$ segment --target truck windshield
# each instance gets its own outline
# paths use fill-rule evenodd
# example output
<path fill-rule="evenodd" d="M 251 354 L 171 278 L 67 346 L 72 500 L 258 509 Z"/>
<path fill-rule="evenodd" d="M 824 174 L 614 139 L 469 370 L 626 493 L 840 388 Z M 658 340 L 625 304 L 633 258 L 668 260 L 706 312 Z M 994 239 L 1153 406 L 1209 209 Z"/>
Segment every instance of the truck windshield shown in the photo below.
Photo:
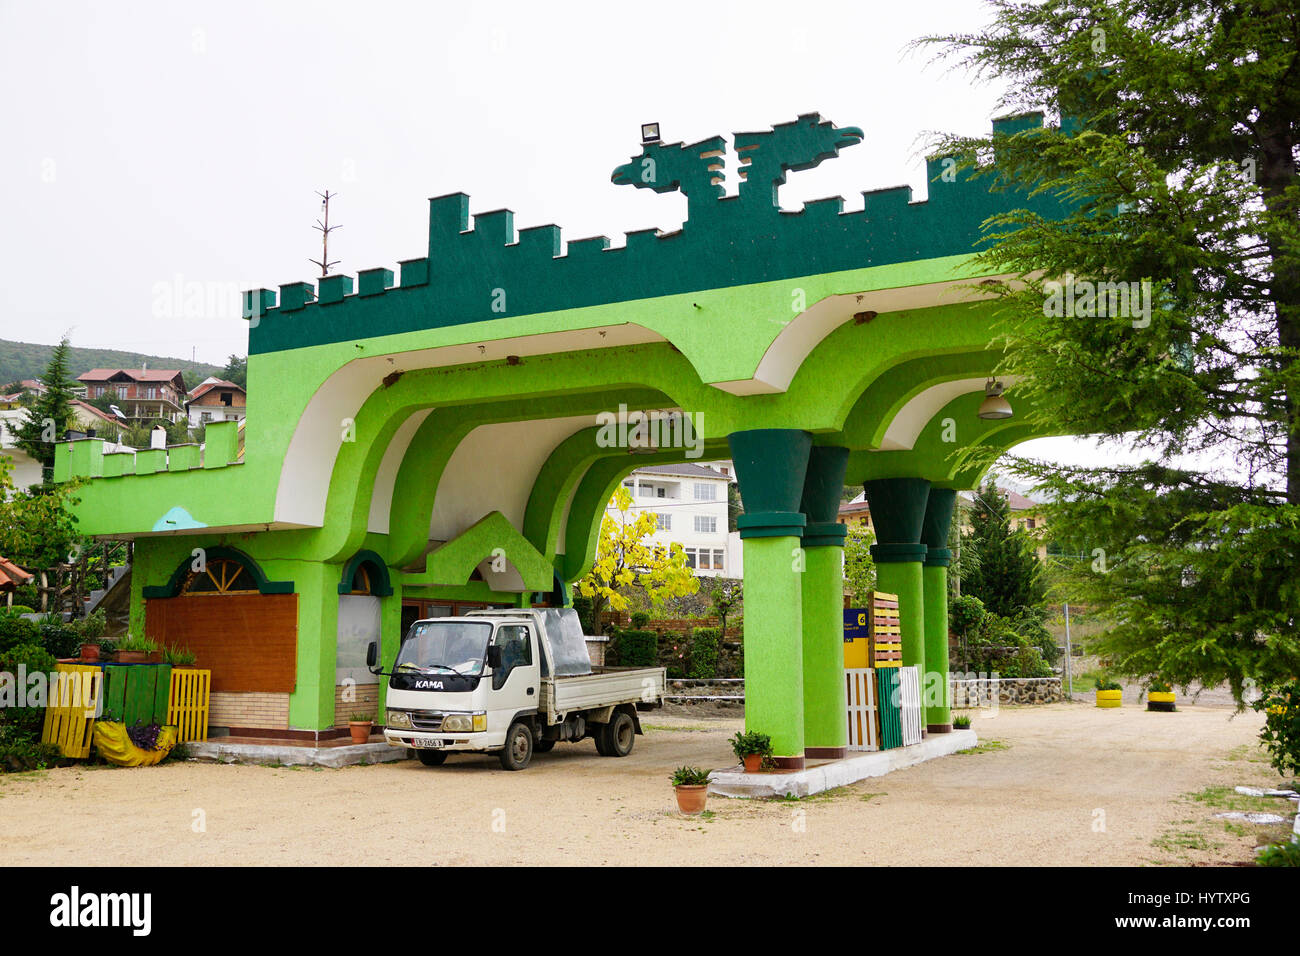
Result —
<path fill-rule="evenodd" d="M 461 621 L 449 622 L 430 621 L 414 623 L 396 658 L 394 670 L 399 672 L 426 671 L 448 671 L 463 675 L 478 675 L 482 670 L 492 626 L 489 622 L 471 622 Z"/>

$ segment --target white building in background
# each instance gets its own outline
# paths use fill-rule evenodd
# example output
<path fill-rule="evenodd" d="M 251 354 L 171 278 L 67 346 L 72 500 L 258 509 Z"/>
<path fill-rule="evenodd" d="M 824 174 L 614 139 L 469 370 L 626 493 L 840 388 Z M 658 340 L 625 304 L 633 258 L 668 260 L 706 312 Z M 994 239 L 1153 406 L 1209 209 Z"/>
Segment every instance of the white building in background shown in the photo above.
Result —
<path fill-rule="evenodd" d="M 648 466 L 637 469 L 622 482 L 633 498 L 631 513 L 638 516 L 645 510 L 656 515 L 656 530 L 650 542 L 667 547 L 674 543 L 682 544 L 688 563 L 700 576 L 742 577 L 743 573 L 739 535 L 728 531 L 728 487 L 735 479 L 731 461 Z M 617 509 L 610 507 L 606 512 L 617 519 Z"/>

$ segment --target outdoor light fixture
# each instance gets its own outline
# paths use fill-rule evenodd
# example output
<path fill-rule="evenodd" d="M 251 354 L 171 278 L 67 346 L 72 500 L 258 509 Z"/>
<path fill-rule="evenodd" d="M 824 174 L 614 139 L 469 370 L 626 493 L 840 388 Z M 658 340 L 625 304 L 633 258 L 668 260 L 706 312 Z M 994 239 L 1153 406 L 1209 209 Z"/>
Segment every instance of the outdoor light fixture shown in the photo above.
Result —
<path fill-rule="evenodd" d="M 1004 387 L 1002 383 L 990 378 L 985 387 L 985 397 L 978 409 L 977 415 L 980 419 L 991 420 L 1007 419 L 1013 416 L 1013 409 L 1003 395 Z"/>
<path fill-rule="evenodd" d="M 659 125 L 656 121 L 656 123 L 641 124 L 642 143 L 645 144 L 657 142 L 661 140 Z"/>

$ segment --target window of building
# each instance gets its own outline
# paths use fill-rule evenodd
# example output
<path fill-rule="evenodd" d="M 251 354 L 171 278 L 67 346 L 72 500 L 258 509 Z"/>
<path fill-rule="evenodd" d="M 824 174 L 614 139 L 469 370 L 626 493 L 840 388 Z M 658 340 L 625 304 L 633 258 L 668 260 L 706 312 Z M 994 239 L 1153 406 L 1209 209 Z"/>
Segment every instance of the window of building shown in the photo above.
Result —
<path fill-rule="evenodd" d="M 248 570 L 236 561 L 228 559 L 218 559 L 207 562 L 203 571 L 192 571 L 182 589 L 183 594 L 192 594 L 256 593 L 258 590 L 256 582 Z"/>
<path fill-rule="evenodd" d="M 717 570 L 724 570 L 724 559 L 725 553 L 720 550 L 713 550 L 713 568 Z"/>
<path fill-rule="evenodd" d="M 712 501 L 716 500 L 716 486 L 712 483 L 694 483 L 694 499 L 698 501 Z"/>
<path fill-rule="evenodd" d="M 640 497 L 655 497 L 655 492 L 653 486 L 647 485 L 640 485 Z"/>
<path fill-rule="evenodd" d="M 656 530 L 663 531 L 667 531 L 671 530 L 671 515 L 664 513 L 655 513 L 656 525 Z"/>
<path fill-rule="evenodd" d="M 233 402 L 232 392 L 221 392 L 220 397 L 221 403 L 226 406 L 231 406 Z"/>
<path fill-rule="evenodd" d="M 1025 521 L 1025 527 L 1030 530 L 1033 530 L 1036 526 L 1035 519 L 1030 518 Z"/>
<path fill-rule="evenodd" d="M 694 530 L 698 533 L 715 533 L 717 530 L 717 519 L 713 516 L 708 516 L 696 515 L 694 518 Z"/>
<path fill-rule="evenodd" d="M 156 386 L 150 386 L 146 388 L 146 393 L 145 397 L 148 399 L 154 399 L 158 398 L 158 390 Z"/>
<path fill-rule="evenodd" d="M 212 413 L 206 411 L 201 413 L 200 418 L 201 422 L 206 423 L 212 420 Z"/>
<path fill-rule="evenodd" d="M 697 553 L 696 549 L 686 548 L 684 551 L 686 558 L 686 567 L 692 569 L 697 568 Z"/>

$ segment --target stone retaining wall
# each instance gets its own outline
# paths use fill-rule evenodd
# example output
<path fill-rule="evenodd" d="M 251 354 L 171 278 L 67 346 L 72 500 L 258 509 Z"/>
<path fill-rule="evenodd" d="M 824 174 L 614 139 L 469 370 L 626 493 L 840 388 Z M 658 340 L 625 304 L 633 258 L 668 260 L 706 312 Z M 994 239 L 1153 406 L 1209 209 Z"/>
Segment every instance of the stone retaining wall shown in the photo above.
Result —
<path fill-rule="evenodd" d="M 1037 704 L 1058 702 L 1064 700 L 1061 677 L 1043 678 L 962 679 L 951 681 L 953 708 L 964 708 L 987 706 L 996 688 L 999 703 L 1010 704 Z"/>

